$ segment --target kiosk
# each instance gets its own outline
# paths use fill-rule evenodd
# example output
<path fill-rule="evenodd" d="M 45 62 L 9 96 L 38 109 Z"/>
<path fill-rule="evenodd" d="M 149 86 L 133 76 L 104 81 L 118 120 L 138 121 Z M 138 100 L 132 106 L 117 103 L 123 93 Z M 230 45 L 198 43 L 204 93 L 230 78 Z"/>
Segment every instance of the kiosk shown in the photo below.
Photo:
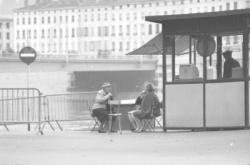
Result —
<path fill-rule="evenodd" d="M 163 51 L 162 55 L 163 87 L 163 128 L 165 131 L 169 129 L 206 129 L 249 128 L 249 41 L 250 19 L 250 9 L 237 10 L 218 12 L 190 14 L 174 15 L 150 16 L 146 17 L 147 21 L 162 24 L 162 43 Z M 203 38 L 200 44 L 203 63 L 202 70 L 198 79 L 180 80 L 177 79 L 176 71 L 175 36 L 190 36 L 189 42 L 195 42 L 194 50 L 190 50 L 189 63 L 196 65 L 196 51 L 197 41 Z M 229 79 L 223 79 L 222 74 L 222 37 L 233 35 L 242 36 L 242 60 L 243 76 Z M 216 78 L 212 79 L 208 79 L 207 73 L 209 64 L 212 60 L 210 50 L 216 57 Z M 172 50 L 171 65 L 171 81 L 167 76 L 167 60 L 166 56 L 170 49 Z M 214 49 L 210 41 L 212 37 L 216 42 L 215 54 L 209 49 Z"/>

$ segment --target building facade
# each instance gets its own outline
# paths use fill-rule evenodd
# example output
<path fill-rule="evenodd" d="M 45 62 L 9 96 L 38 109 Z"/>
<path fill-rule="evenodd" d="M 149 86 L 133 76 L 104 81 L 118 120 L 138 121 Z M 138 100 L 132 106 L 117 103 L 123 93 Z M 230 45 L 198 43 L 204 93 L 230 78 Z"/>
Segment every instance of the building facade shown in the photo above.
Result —
<path fill-rule="evenodd" d="M 13 39 L 13 30 L 14 32 L 13 25 L 13 19 L 7 18 L 0 18 L 0 56 L 5 56 L 10 54 L 13 53 L 14 40 Z"/>
<path fill-rule="evenodd" d="M 73 1 L 58 1 L 52 1 L 42 2 L 16 10 L 14 16 L 14 25 L 15 51 L 19 51 L 23 47 L 28 45 L 33 47 L 41 54 L 74 54 L 87 56 L 114 55 L 123 55 L 137 48 L 162 31 L 161 26 L 157 24 L 151 23 L 145 21 L 145 16 L 156 15 L 166 15 L 191 13 L 208 12 L 237 9 L 244 8 L 248 5 L 247 1 L 227 0 L 152 0 L 139 0 L 135 1 L 129 0 L 119 0 Z M 233 38 L 234 43 L 238 42 L 238 38 Z M 231 42 L 230 38 L 225 42 Z"/>

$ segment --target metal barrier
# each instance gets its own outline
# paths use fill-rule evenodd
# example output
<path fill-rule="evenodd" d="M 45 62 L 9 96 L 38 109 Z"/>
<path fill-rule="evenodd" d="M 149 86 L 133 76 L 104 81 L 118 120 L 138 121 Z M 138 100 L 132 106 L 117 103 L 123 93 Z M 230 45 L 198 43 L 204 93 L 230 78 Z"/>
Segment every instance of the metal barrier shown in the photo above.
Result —
<path fill-rule="evenodd" d="M 43 123 L 42 130 L 44 129 L 46 123 L 50 126 L 53 131 L 55 129 L 54 128 L 51 123 L 51 122 L 55 122 L 61 131 L 63 129 L 59 122 L 72 121 L 92 120 L 91 119 L 90 110 L 90 106 L 91 106 L 96 94 L 96 92 L 79 92 L 81 93 L 60 94 L 51 95 L 47 95 L 42 97 L 42 103 L 41 122 Z"/>
<path fill-rule="evenodd" d="M 41 93 L 38 89 L 34 88 L 0 88 L 0 125 L 2 125 L 7 129 L 5 130 L 9 130 L 7 126 L 7 125 L 11 124 L 26 123 L 28 124 L 28 129 L 30 132 L 30 124 L 33 123 L 37 123 L 39 132 L 42 134 L 40 124 L 41 126 Z"/>

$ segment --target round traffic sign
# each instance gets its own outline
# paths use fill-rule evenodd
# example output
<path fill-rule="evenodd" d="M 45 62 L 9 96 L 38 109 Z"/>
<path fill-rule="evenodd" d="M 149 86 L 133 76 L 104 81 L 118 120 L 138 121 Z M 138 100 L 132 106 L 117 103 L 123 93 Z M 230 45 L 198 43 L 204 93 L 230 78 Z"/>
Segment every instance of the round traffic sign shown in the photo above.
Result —
<path fill-rule="evenodd" d="M 24 47 L 24 49 L 23 47 L 19 53 L 19 58 L 20 58 L 22 62 L 26 63 L 28 65 L 33 62 L 34 62 L 37 56 L 37 54 L 35 50 L 31 47 Z"/>
<path fill-rule="evenodd" d="M 215 41 L 214 41 L 213 37 L 206 35 L 201 37 L 198 40 L 197 45 L 197 49 L 198 53 L 202 56 L 207 56 L 205 57 L 212 55 L 210 54 L 214 53 L 216 45 Z"/>

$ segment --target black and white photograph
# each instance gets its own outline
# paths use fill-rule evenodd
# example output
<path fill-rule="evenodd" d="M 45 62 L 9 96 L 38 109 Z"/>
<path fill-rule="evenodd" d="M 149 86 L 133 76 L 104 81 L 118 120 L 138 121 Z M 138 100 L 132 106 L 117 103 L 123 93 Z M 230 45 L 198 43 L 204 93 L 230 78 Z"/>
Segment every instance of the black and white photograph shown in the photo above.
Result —
<path fill-rule="evenodd" d="M 250 0 L 0 0 L 0 165 L 196 165 L 250 165 L 250 70 L 249 66 L 250 38 Z"/>

